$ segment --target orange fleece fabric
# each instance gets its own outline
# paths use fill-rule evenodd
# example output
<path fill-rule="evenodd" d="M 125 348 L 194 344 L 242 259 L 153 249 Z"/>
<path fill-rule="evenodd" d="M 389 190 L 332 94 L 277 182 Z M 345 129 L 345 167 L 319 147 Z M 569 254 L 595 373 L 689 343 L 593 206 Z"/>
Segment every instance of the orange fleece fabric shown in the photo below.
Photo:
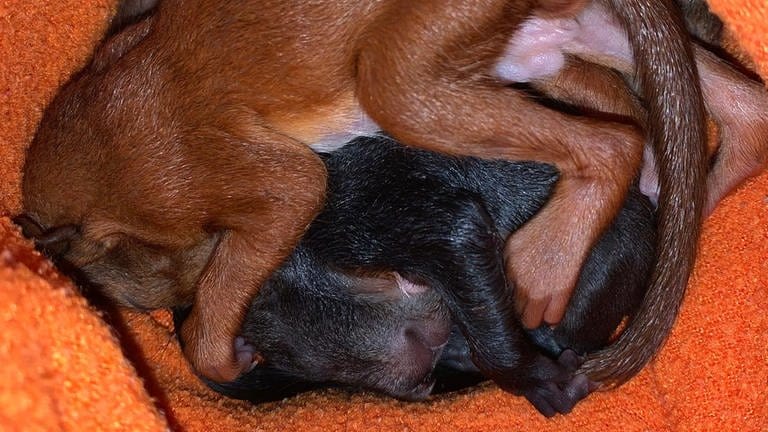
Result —
<path fill-rule="evenodd" d="M 768 172 L 750 181 L 724 201 L 705 226 L 698 263 L 678 323 L 660 356 L 640 374 L 622 388 L 592 395 L 571 414 L 548 420 L 541 417 L 522 399 L 503 392 L 491 384 L 420 403 L 405 403 L 370 394 L 350 394 L 336 390 L 318 391 L 259 407 L 225 398 L 206 389 L 192 375 L 175 342 L 168 312 L 145 314 L 123 311 L 120 337 L 56 270 L 35 252 L 7 217 L 19 210 L 19 182 L 23 156 L 44 107 L 61 83 L 82 65 L 99 39 L 114 8 L 114 0 L 62 0 L 54 1 L 0 0 L 0 188 L 0 426 L 0 430 L 81 431 L 101 430 L 158 431 L 320 430 L 418 430 L 621 431 L 768 431 L 768 213 Z M 768 23 L 768 4 L 762 0 L 710 0 L 713 10 L 723 18 L 738 46 L 750 57 L 763 77 L 768 76 L 768 45 L 763 41 Z"/>

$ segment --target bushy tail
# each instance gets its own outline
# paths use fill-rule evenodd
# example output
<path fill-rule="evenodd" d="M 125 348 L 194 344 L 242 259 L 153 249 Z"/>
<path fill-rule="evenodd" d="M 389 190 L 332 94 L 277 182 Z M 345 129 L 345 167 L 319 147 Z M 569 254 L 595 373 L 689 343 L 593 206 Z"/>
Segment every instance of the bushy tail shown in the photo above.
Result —
<path fill-rule="evenodd" d="M 662 347 L 676 319 L 695 260 L 705 197 L 706 173 L 706 122 L 704 102 L 690 42 L 678 10 L 670 0 L 606 0 L 622 22 L 634 52 L 636 75 L 648 112 L 648 132 L 653 142 L 660 181 L 657 260 L 648 291 L 638 312 L 618 339 L 609 347 L 590 356 L 579 370 L 593 380 L 608 385 L 618 385 L 628 380 L 643 368 Z"/>

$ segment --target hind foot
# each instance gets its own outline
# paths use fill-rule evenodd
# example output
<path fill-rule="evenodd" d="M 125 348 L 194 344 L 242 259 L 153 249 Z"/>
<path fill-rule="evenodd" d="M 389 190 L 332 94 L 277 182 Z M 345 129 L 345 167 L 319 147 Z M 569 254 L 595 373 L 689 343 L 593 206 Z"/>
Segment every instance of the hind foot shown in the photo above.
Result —
<path fill-rule="evenodd" d="M 597 384 L 592 382 L 585 376 L 580 374 L 574 376 L 574 373 L 583 362 L 583 358 L 579 356 L 572 350 L 566 350 L 558 357 L 557 364 L 567 371 L 567 379 L 559 379 L 548 381 L 523 392 L 523 396 L 544 416 L 551 417 L 559 413 L 564 414 L 570 413 L 576 404 L 597 388 Z"/>

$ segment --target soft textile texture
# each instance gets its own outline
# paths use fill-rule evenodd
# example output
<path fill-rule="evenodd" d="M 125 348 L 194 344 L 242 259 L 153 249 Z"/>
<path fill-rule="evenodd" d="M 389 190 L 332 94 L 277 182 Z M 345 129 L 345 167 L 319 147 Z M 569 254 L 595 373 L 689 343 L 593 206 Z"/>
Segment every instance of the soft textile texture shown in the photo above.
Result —
<path fill-rule="evenodd" d="M 617 390 L 593 395 L 570 415 L 545 421 L 525 401 L 489 385 L 422 403 L 404 403 L 368 394 L 352 395 L 337 391 L 323 391 L 257 407 L 223 398 L 207 390 L 191 374 L 175 342 L 167 312 L 144 314 L 123 312 L 119 340 L 94 309 L 88 306 L 66 279 L 62 277 L 24 241 L 6 216 L 0 220 L 0 430 L 180 430 L 195 431 L 278 430 L 464 430 L 599 431 L 768 430 L 768 191 L 768 172 L 727 198 L 706 225 L 700 257 L 680 319 L 660 357 L 634 380 Z M 0 187 L 0 215 L 11 215 L 19 209 L 19 182 L 23 156 L 44 107 L 61 83 L 83 64 L 103 30 L 114 5 L 111 0 L 0 0 Z M 768 3 L 761 0 L 710 0 L 713 8 L 726 22 L 738 46 L 752 58 L 758 71 L 768 76 L 768 44 L 764 42 L 768 19 Z"/>

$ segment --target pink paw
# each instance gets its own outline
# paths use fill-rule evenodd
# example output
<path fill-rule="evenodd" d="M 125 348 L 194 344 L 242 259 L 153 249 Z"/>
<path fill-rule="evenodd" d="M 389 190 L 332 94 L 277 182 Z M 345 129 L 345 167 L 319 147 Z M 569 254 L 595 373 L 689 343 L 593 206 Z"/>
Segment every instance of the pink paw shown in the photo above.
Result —
<path fill-rule="evenodd" d="M 235 357 L 239 366 L 242 371 L 247 372 L 251 370 L 264 360 L 256 351 L 255 347 L 247 342 L 243 337 L 237 336 L 234 341 L 235 353 Z"/>
<path fill-rule="evenodd" d="M 495 70 L 497 77 L 505 81 L 514 82 L 528 82 L 548 77 L 556 74 L 564 67 L 565 58 L 563 50 L 563 46 L 574 39 L 578 33 L 579 26 L 577 22 L 571 19 L 545 19 L 534 16 L 523 23 L 513 36 L 503 56 L 497 64 Z"/>

